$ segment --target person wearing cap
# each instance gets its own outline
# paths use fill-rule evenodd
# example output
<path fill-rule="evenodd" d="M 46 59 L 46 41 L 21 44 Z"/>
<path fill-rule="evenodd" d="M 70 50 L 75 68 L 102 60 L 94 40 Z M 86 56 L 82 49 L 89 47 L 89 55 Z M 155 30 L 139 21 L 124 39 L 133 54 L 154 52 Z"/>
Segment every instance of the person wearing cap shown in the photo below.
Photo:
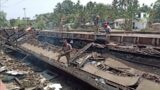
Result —
<path fill-rule="evenodd" d="M 59 51 L 63 51 L 63 53 L 59 55 L 57 60 L 59 63 L 59 61 L 62 56 L 66 56 L 67 62 L 69 65 L 70 55 L 71 51 L 72 53 L 72 45 L 71 44 L 66 41 L 68 40 L 64 40 L 64 44 L 62 50 Z"/>
<path fill-rule="evenodd" d="M 110 39 L 109 35 L 112 30 L 111 27 L 110 27 L 108 22 L 105 22 L 103 26 L 104 29 L 106 34 L 106 43 L 109 43 L 109 37 Z"/>

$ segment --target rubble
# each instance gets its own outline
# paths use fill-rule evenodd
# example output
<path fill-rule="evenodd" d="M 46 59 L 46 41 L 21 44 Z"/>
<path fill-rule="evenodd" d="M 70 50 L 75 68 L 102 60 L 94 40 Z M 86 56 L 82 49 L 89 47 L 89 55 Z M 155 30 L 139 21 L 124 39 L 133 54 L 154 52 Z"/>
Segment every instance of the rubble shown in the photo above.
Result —
<path fill-rule="evenodd" d="M 137 46 L 131 45 L 127 46 L 129 45 L 118 45 L 116 46 L 109 46 L 110 49 L 118 51 L 126 52 L 136 54 L 150 56 L 155 57 L 159 57 L 160 53 L 160 52 L 153 47 L 142 46 L 138 46 L 137 44 Z"/>
<path fill-rule="evenodd" d="M 0 68 L 0 73 L 6 70 L 7 70 L 5 66 L 1 67 Z"/>
<path fill-rule="evenodd" d="M 100 54 L 96 52 L 92 52 L 92 58 L 91 56 L 90 60 L 103 61 L 106 59 Z"/>
<path fill-rule="evenodd" d="M 147 79 L 150 80 L 154 81 L 155 82 L 160 83 L 160 77 L 156 75 L 152 75 L 147 73 L 144 73 L 142 76 L 142 77 Z"/>
<path fill-rule="evenodd" d="M 34 66 L 30 63 L 26 61 L 27 59 L 22 62 L 22 61 L 4 54 L 4 56 L 2 55 L 0 55 L 0 70 L 4 72 L 1 72 L 0 75 L 0 80 L 2 80 L 5 84 L 7 88 L 7 89 L 12 90 L 24 90 L 25 87 L 25 90 L 43 90 L 45 86 L 46 87 L 50 87 L 53 89 L 50 90 L 54 90 L 53 87 L 54 88 L 58 90 L 62 89 L 62 87 L 67 88 L 64 90 L 69 90 L 73 88 L 73 89 L 78 87 L 80 88 L 84 88 L 77 85 L 69 79 L 71 78 L 66 78 L 58 74 L 47 69 L 45 70 L 38 67 Z M 68 80 L 72 82 L 69 83 L 72 84 L 68 86 Z M 47 90 L 49 90 L 48 88 Z"/>
<path fill-rule="evenodd" d="M 2 73 L 0 73 L 0 79 L 4 81 L 5 82 L 11 83 L 12 82 L 17 81 L 13 84 L 15 84 L 19 85 L 20 83 L 20 87 L 31 88 L 29 87 L 34 87 L 38 85 L 44 85 L 44 83 L 47 84 L 47 79 L 43 82 L 39 81 L 43 78 L 46 78 L 44 77 L 40 77 L 41 75 L 41 73 L 33 71 L 33 69 L 24 63 L 21 62 L 16 60 L 12 60 L 14 59 L 7 56 L 2 60 L 2 58 L 0 61 L 3 66 L 4 67 L 0 67 L 1 72 L 2 71 L 6 70 L 6 72 Z M 5 68 L 6 66 L 7 68 L 7 69 Z"/>
<path fill-rule="evenodd" d="M 59 75 L 48 70 L 46 70 L 42 72 L 40 76 L 42 78 L 41 81 L 42 82 L 46 81 L 47 80 L 51 80 Z"/>
<path fill-rule="evenodd" d="M 7 71 L 6 74 L 17 76 L 15 75 L 23 75 L 27 74 L 27 72 L 21 71 L 16 71 L 12 70 L 14 71 Z"/>
<path fill-rule="evenodd" d="M 49 83 L 45 88 L 44 86 L 44 90 L 60 90 L 62 88 L 61 84 L 55 84 Z"/>
<path fill-rule="evenodd" d="M 110 57 L 106 57 L 101 54 L 97 53 L 100 48 L 101 51 L 106 46 L 104 45 L 89 42 L 91 43 L 85 45 L 82 49 L 73 50 L 75 51 L 71 55 L 71 59 L 69 64 L 55 61 L 58 59 L 56 59 L 59 53 L 60 54 L 58 49 L 62 48 L 61 47 L 49 44 L 50 43 L 45 42 L 41 42 L 37 39 L 31 39 L 22 44 L 19 44 L 18 48 L 23 51 L 27 52 L 35 56 L 35 57 L 42 58 L 42 60 L 46 63 L 56 67 L 71 74 L 76 77 L 78 76 L 78 78 L 83 80 L 87 78 L 86 82 L 93 86 L 101 83 L 101 85 L 107 86 L 107 84 L 113 83 L 115 84 L 110 84 L 113 86 L 122 89 L 121 86 L 128 88 L 132 88 L 132 85 L 136 90 L 136 86 L 141 85 L 141 79 L 153 81 L 155 81 L 151 83 L 156 83 L 158 86 L 159 78 L 160 77 L 147 73 L 139 74 L 135 71 L 133 71 L 137 73 L 132 73 L 133 68 L 131 67 L 125 67 L 121 64 L 119 63 L 115 63 L 113 64 L 115 65 L 109 64 L 113 62 L 110 61 L 110 63 L 105 62 L 109 59 L 113 59 L 115 58 Z M 6 56 L 2 58 L 1 63 L 2 64 L 0 69 L 2 72 L 0 75 L 0 79 L 1 79 L 6 82 L 11 82 L 23 89 L 24 88 L 35 88 L 49 90 L 55 89 L 58 90 L 62 88 L 61 83 L 57 82 L 58 83 L 53 82 L 53 81 L 58 75 L 48 70 L 43 70 L 39 72 L 37 72 L 28 64 L 22 62 L 29 56 L 27 55 L 21 60 L 12 60 L 14 59 L 7 56 Z M 131 53 L 159 57 L 160 52 L 156 50 L 151 48 L 146 48 L 146 46 L 127 46 L 116 45 L 109 49 L 116 50 Z M 140 61 L 144 62 L 141 64 L 150 64 L 152 63 L 147 63 L 139 59 L 137 59 L 137 62 Z M 93 51 L 88 50 L 93 47 L 97 47 L 93 49 L 98 49 L 98 50 Z M 146 61 L 151 62 L 153 62 L 152 66 L 154 66 L 155 62 L 148 60 Z M 126 55 L 126 58 L 131 60 L 129 55 Z M 23 39 L 19 38 L 20 42 Z M 93 83 L 89 80 L 93 80 L 94 85 Z M 63 67 L 66 65 L 68 67 Z M 132 59 L 134 58 L 136 57 L 132 57 Z M 109 53 L 104 52 L 107 54 Z M 53 62 L 54 64 L 51 63 Z M 3 68 L 6 67 L 8 68 Z"/>

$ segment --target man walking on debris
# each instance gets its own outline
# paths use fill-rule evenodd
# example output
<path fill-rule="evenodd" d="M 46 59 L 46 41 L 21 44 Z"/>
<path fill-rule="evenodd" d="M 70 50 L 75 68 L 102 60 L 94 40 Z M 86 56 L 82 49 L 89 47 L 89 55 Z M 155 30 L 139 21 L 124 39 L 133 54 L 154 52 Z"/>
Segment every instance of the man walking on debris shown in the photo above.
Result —
<path fill-rule="evenodd" d="M 59 55 L 57 60 L 59 63 L 59 61 L 62 56 L 66 56 L 67 60 L 68 65 L 69 64 L 70 56 L 70 54 L 72 50 L 72 45 L 67 42 L 67 40 L 64 40 L 64 44 L 63 47 L 61 51 L 63 51 L 63 53 Z"/>
<path fill-rule="evenodd" d="M 108 22 L 105 22 L 103 26 L 104 29 L 106 34 L 106 43 L 109 43 L 110 36 L 109 35 L 112 30 L 111 27 L 110 27 Z"/>

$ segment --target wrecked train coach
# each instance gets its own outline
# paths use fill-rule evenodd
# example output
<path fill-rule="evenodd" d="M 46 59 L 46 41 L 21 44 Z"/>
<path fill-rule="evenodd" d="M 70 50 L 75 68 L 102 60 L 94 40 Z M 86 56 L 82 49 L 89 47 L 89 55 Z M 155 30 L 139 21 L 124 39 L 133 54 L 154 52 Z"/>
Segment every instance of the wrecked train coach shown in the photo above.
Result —
<path fill-rule="evenodd" d="M 113 50 L 114 51 L 129 52 L 128 49 L 132 50 L 138 47 L 130 48 L 129 46 L 126 50 L 121 46 L 125 46 L 121 44 L 117 45 L 113 44 L 109 45 L 101 44 L 96 41 L 96 43 L 94 42 L 95 40 L 95 35 L 91 33 L 89 34 L 85 32 L 78 34 L 74 32 L 66 33 L 68 34 L 57 32 L 49 32 L 41 31 L 30 33 L 26 33 L 25 31 L 17 36 L 17 32 L 11 36 L 10 34 L 6 35 L 7 34 L 3 35 L 5 33 L 14 33 L 14 29 L 10 32 L 7 32 L 10 30 L 2 30 L 1 33 L 1 38 L 3 42 L 4 43 L 1 43 L 3 47 L 13 49 L 20 52 L 28 55 L 32 55 L 34 56 L 45 63 L 46 63 L 55 67 L 81 80 L 98 89 L 103 90 L 159 90 L 160 88 L 160 76 L 155 73 L 149 72 L 151 71 L 146 72 L 140 69 L 134 68 L 135 67 L 131 65 L 133 64 L 128 62 L 133 62 L 133 57 L 131 58 L 128 57 L 129 60 L 125 59 L 127 61 L 124 61 L 124 58 L 119 58 L 117 54 L 109 53 Z M 66 59 L 65 57 L 61 58 L 59 62 L 57 60 L 58 56 L 61 54 L 59 51 L 61 48 L 61 42 L 63 38 L 67 38 L 74 41 L 73 42 L 72 44 L 74 48 L 71 54 L 70 64 L 68 64 Z M 139 56 L 140 55 L 156 57 L 154 63 L 148 63 L 153 61 L 150 60 L 146 61 L 146 64 L 143 63 L 143 65 L 145 65 L 148 67 L 152 67 L 157 68 L 158 71 L 160 67 L 156 67 L 155 63 L 160 64 L 156 56 L 158 56 L 159 52 L 157 51 L 158 52 L 153 51 L 152 53 L 148 53 L 140 52 L 143 51 L 147 50 L 143 48 L 141 49 L 137 49 L 134 51 L 129 53 L 134 54 L 138 52 Z M 16 39 L 12 41 L 9 37 L 16 37 Z M 100 35 L 99 38 L 100 40 L 104 38 L 104 37 Z M 137 65 L 142 65 L 142 64 L 142 62 L 136 61 L 140 64 Z M 138 59 L 142 60 L 141 58 Z"/>

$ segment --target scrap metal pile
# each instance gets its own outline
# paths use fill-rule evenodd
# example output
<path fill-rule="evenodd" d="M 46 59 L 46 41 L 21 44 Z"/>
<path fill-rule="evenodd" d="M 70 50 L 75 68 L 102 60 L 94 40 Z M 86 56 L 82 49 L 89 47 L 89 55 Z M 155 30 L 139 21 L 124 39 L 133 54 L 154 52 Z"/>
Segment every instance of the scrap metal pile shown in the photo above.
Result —
<path fill-rule="evenodd" d="M 47 70 L 41 70 L 41 69 L 34 66 L 29 63 L 25 63 L 20 60 L 17 60 L 6 55 L 1 55 L 0 58 L 0 80 L 2 80 L 5 84 L 6 82 L 6 86 L 8 90 L 37 90 L 38 88 L 42 90 L 49 90 L 44 88 L 48 88 L 48 85 L 50 85 L 54 86 L 53 89 L 57 83 L 55 83 L 52 81 L 51 80 L 55 78 L 57 75 L 57 74 Z M 50 74 L 48 74 L 48 72 L 52 73 L 52 75 Z"/>

